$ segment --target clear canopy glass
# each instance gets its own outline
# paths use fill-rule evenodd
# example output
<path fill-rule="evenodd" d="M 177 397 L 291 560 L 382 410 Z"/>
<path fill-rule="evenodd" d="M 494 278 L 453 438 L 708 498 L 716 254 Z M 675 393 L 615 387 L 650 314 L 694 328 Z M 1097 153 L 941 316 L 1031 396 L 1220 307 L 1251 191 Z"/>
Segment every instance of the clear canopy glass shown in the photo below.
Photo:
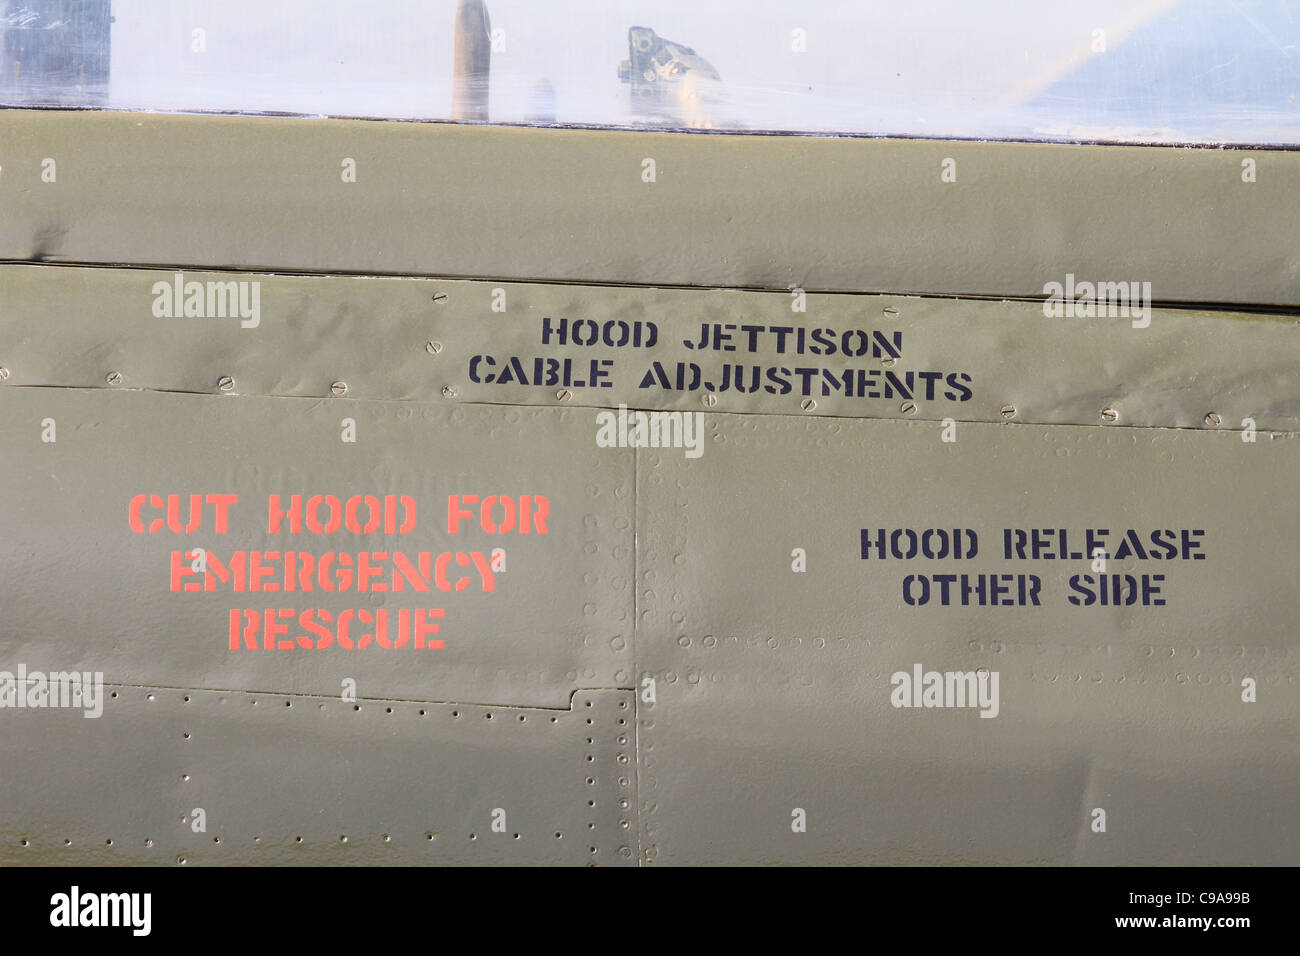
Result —
<path fill-rule="evenodd" d="M 215 0 L 0 0 L 0 104 L 90 106 L 143 110 L 265 112 L 309 115 L 601 126 L 1075 141 L 1300 145 L 1300 3 L 1290 0 L 923 0 L 888 4 L 853 0 L 488 0 Z"/>

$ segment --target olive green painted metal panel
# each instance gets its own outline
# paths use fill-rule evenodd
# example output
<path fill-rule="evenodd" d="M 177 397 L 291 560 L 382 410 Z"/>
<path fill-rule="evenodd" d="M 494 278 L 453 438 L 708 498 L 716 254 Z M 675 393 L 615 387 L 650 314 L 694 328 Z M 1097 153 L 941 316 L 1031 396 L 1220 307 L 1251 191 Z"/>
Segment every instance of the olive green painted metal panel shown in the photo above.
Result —
<path fill-rule="evenodd" d="M 334 698 L 112 685 L 102 718 L 88 721 L 75 711 L 14 711 L 0 745 L 6 767 L 40 767 L 39 787 L 23 772 L 0 777 L 0 864 L 5 865 L 536 865 L 633 865 L 635 813 L 635 784 L 619 761 L 632 707 L 630 691 L 576 692 L 570 709 L 546 710 L 362 699 L 355 705 Z"/>
<path fill-rule="evenodd" d="M 0 576 L 4 613 L 0 669 L 102 671 L 111 696 L 97 720 L 73 710 L 0 708 L 0 761 L 48 767 L 40 788 L 12 773 L 0 780 L 0 863 L 424 863 L 1294 863 L 1300 853 L 1294 564 L 1299 397 L 1293 315 L 1155 308 L 1145 329 L 1124 318 L 1047 318 L 1040 303 L 840 294 L 809 295 L 800 314 L 790 293 L 191 271 L 183 281 L 258 283 L 258 321 L 155 315 L 156 290 L 174 271 L 0 264 Z M 865 370 L 968 372 L 972 399 L 952 402 L 816 395 L 816 408 L 791 395 L 637 388 L 649 364 L 793 364 L 764 331 L 754 351 L 712 353 L 686 347 L 704 323 L 900 332 L 901 355 L 853 357 Z M 224 562 L 237 553 L 411 553 L 506 552 L 500 573 L 465 568 L 466 589 L 411 592 L 188 592 L 170 587 L 171 551 L 198 548 Z M 229 609 L 396 610 L 439 607 L 442 649 L 229 646 Z M 290 534 L 267 529 L 268 495 L 410 495 L 419 510 L 413 530 Z M 469 363 L 477 355 L 608 361 L 611 389 L 471 382 Z M 132 531 L 130 501 L 148 494 L 238 494 L 222 533 L 206 509 L 195 533 Z M 929 671 L 999 677 L 996 706 L 896 707 L 894 676 Z M 862 529 L 972 529 L 981 549 L 972 557 L 862 557 Z M 450 496 L 545 496 L 547 533 L 495 533 L 475 516 L 450 533 Z M 940 603 L 941 574 L 1037 576 L 1037 603 Z M 653 348 L 542 342 L 545 319 L 602 323 L 656 323 Z M 674 412 L 703 444 L 631 447 L 617 427 L 617 405 Z M 1068 598 L 1099 573 L 1149 577 L 1164 605 L 1074 606 Z M 1200 542 L 1177 560 L 1120 556 L 1125 528 Z M 1004 556 L 1003 529 L 1071 536 L 1064 558 Z M 1108 569 L 1096 569 L 1079 536 L 1107 528 Z"/>
<path fill-rule="evenodd" d="M 0 265 L 6 323 L 0 330 L 0 364 L 9 374 L 4 384 L 106 387 L 109 373 L 121 375 L 120 387 L 215 394 L 326 397 L 342 382 L 347 399 L 558 406 L 562 404 L 880 418 L 1098 424 L 1111 409 L 1115 425 L 1237 429 L 1247 417 L 1261 430 L 1300 429 L 1300 320 L 1293 316 L 1141 307 L 1142 315 L 1045 318 L 1042 303 L 913 297 L 715 290 L 620 288 L 399 278 L 302 276 Z M 191 282 L 207 307 L 209 287 L 257 283 L 257 315 L 242 320 L 232 304 L 224 317 L 160 317 L 153 307 L 180 309 Z"/>
<path fill-rule="evenodd" d="M 515 547 L 497 599 L 449 608 L 446 646 L 428 666 L 399 652 L 273 651 L 223 649 L 223 608 L 166 592 L 156 541 L 130 539 L 121 490 L 142 456 L 157 488 L 227 487 L 256 497 L 312 472 L 312 409 L 383 408 L 386 403 L 33 387 L 0 389 L 5 411 L 6 661 L 103 671 L 119 693 L 96 722 L 75 711 L 6 712 L 27 725 L 4 739 L 13 763 L 59 748 L 53 800 L 9 776 L 4 823 L 12 862 L 108 861 L 205 862 L 419 862 L 426 829 L 464 839 L 500 803 L 523 801 L 521 841 L 590 822 L 581 814 L 639 786 L 641 819 L 601 817 L 602 832 L 640 833 L 597 844 L 601 861 L 625 852 L 644 862 L 1291 863 L 1297 853 L 1294 628 L 1297 606 L 1287 555 L 1300 525 L 1290 487 L 1297 466 L 1295 436 L 1149 429 L 960 423 L 950 443 L 940 423 L 707 413 L 707 446 L 698 459 L 675 448 L 599 449 L 600 456 L 636 468 L 624 524 L 610 538 L 584 538 L 608 513 L 557 508 L 544 562 Z M 1203 532 L 1205 561 L 1115 561 L 1114 573 L 1164 573 L 1163 607 L 1068 607 L 1067 577 L 1090 572 L 1087 558 L 1006 561 L 997 556 L 1001 528 L 1195 528 Z M 522 430 L 508 444 L 536 474 L 582 481 L 591 457 L 565 451 L 592 437 L 595 412 L 477 405 L 453 410 L 412 403 L 405 428 L 380 426 L 390 457 L 428 447 L 407 435 L 430 433 L 452 473 L 474 472 L 475 436 L 518 415 L 555 450 L 531 453 Z M 1039 574 L 1042 606 L 908 607 L 900 589 L 907 573 Z M 974 709 L 893 709 L 890 674 L 919 664 L 939 671 L 989 669 L 1002 677 L 997 718 L 984 721 Z M 862 560 L 860 528 L 975 528 L 984 550 L 970 561 Z M 581 585 L 611 586 L 609 615 L 637 622 L 624 644 L 595 618 L 579 643 L 552 640 L 577 609 L 580 563 L 597 543 L 599 561 L 581 573 Z M 441 861 L 575 861 L 568 847 L 478 850 L 466 841 Z M 273 470 L 211 470 L 235 434 L 278 463 Z M 572 661 L 604 662 L 624 691 L 587 694 Z M 515 595 L 538 582 L 551 590 L 520 631 Z M 608 558 L 621 543 L 634 545 L 636 569 L 616 588 Z M 205 807 L 212 822 L 202 839 L 185 831 L 186 803 Z M 395 468 L 365 472 L 376 492 L 405 487 Z M 358 680 L 359 714 L 336 694 L 344 676 Z M 562 753 L 548 749 L 548 714 L 565 722 Z M 52 447 L 37 437 L 47 412 L 63 429 Z M 636 768 L 627 749 L 636 691 Z M 1242 702 L 1242 679 L 1258 682 L 1258 702 Z M 260 549 L 273 545 L 246 530 L 233 539 Z M 1105 834 L 1088 829 L 1095 808 L 1108 814 Z M 807 832 L 790 830 L 795 808 L 807 814 Z M 193 439 L 166 453 L 182 423 Z M 806 550 L 807 571 L 793 570 L 793 549 Z M 586 699 L 608 709 L 583 719 Z M 232 508 L 232 530 L 250 515 Z"/>
<path fill-rule="evenodd" d="M 204 396 L 41 388 L 2 388 L 0 438 L 5 460 L 0 489 L 7 655 L 33 668 L 103 671 L 109 682 L 338 696 L 343 678 L 354 678 L 363 696 L 561 708 L 580 687 L 631 686 L 632 454 L 607 454 L 592 443 L 585 413 L 518 408 Z M 414 528 L 405 534 L 354 533 L 341 523 L 335 533 L 293 532 L 287 518 L 273 534 L 268 529 L 271 495 L 304 497 L 409 496 L 416 505 Z M 181 521 L 191 516 L 189 495 L 236 495 L 224 534 L 218 531 L 216 504 L 207 503 L 193 533 L 136 533 L 128 522 L 133 497 L 180 494 Z M 511 533 L 487 534 L 478 508 L 450 534 L 447 509 L 449 496 L 513 496 L 520 515 Z M 289 649 L 264 649 L 265 617 L 248 648 L 242 632 L 230 650 L 230 610 L 260 612 L 288 607 Z M 353 643 L 372 630 L 359 614 L 390 610 L 393 646 L 344 647 L 334 626 L 345 610 L 354 610 Z M 418 609 L 443 609 L 437 635 L 446 647 L 416 649 L 414 634 L 396 615 Z M 451 556 L 423 593 L 397 566 L 398 551 L 419 571 L 419 553 Z M 547 533 L 521 534 L 523 495 L 548 499 Z M 274 553 L 256 590 L 252 573 L 221 572 L 253 553 Z M 489 574 L 456 554 L 491 556 L 497 547 L 505 552 L 505 570 Z M 211 591 L 181 590 L 206 578 L 193 573 L 193 548 L 208 552 Z M 316 621 L 335 638 L 328 643 L 299 618 L 308 609 L 330 612 Z M 363 591 L 358 563 L 364 551 L 376 572 Z M 141 513 L 142 528 L 167 513 L 145 501 Z M 355 421 L 356 443 L 344 443 L 345 418 Z M 332 512 L 324 501 L 318 513 L 324 526 Z M 42 441 L 50 421 L 57 441 Z M 504 505 L 496 505 L 495 521 L 504 524 Z"/>
<path fill-rule="evenodd" d="M 792 136 L 692 134 L 274 118 L 7 110 L 0 114 L 0 258 L 325 272 L 379 272 L 534 280 L 1041 297 L 1044 285 L 1069 273 L 1095 281 L 1150 281 L 1156 301 L 1300 305 L 1300 252 L 1293 238 L 1300 201 L 1300 154 L 1295 151 L 1056 145 Z M 344 182 L 344 159 L 355 160 L 356 182 Z"/>
<path fill-rule="evenodd" d="M 1246 444 L 1235 435 L 1166 430 L 963 424 L 948 444 L 930 422 L 805 420 L 715 414 L 715 438 L 697 461 L 670 450 L 645 449 L 638 458 L 638 668 L 656 678 L 656 701 L 639 704 L 643 853 L 653 863 L 1093 864 L 1294 864 L 1300 857 L 1300 815 L 1294 801 L 1300 758 L 1294 555 L 1300 516 L 1293 490 L 1300 452 L 1294 435 Z M 1124 528 L 1202 529 L 1205 560 L 1111 560 L 1110 574 L 1164 574 L 1160 607 L 1071 606 L 1069 579 L 1092 571 L 1090 559 L 1005 560 L 1001 529 L 1109 529 L 1111 555 Z M 891 675 L 918 665 L 937 672 L 986 670 L 1000 674 L 997 717 L 983 720 L 975 709 L 894 708 Z M 940 606 L 937 588 L 926 606 L 905 603 L 904 578 L 914 574 L 1035 574 L 1042 580 L 1039 606 Z M 861 558 L 862 529 L 975 529 L 981 552 L 966 560 Z M 1243 703 L 1242 680 L 1257 681 L 1258 701 Z M 806 550 L 806 572 L 792 571 L 794 548 Z M 794 809 L 805 810 L 807 831 L 792 832 Z M 1097 808 L 1106 811 L 1106 832 L 1091 829 Z"/>

